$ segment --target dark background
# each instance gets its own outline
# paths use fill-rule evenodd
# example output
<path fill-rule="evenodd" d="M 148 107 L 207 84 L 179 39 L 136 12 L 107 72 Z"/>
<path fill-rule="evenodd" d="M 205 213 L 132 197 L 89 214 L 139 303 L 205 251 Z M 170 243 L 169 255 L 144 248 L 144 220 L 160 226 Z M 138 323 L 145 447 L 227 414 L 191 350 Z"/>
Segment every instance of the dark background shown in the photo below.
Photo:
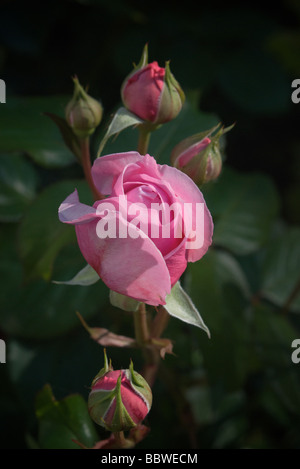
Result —
<path fill-rule="evenodd" d="M 226 165 L 245 173 L 259 171 L 269 176 L 274 182 L 280 196 L 280 216 L 290 225 L 296 226 L 300 220 L 300 152 L 299 117 L 300 105 L 291 101 L 291 82 L 300 76 L 300 6 L 298 0 L 258 3 L 224 2 L 221 6 L 215 2 L 175 2 L 103 0 L 58 0 L 38 2 L 12 1 L 0 2 L 0 78 L 5 80 L 7 87 L 7 103 L 10 97 L 72 95 L 72 76 L 76 74 L 83 85 L 89 85 L 90 94 L 102 102 L 106 119 L 120 103 L 120 87 L 126 75 L 131 71 L 133 62 L 138 62 L 145 43 L 149 43 L 149 61 L 157 60 L 162 67 L 167 59 L 171 61 L 171 70 L 185 91 L 188 98 L 192 97 L 201 112 L 215 113 L 226 126 L 237 123 L 226 139 Z M 240 447 L 248 444 L 257 447 L 300 447 L 299 412 L 288 409 L 285 414 L 267 394 L 263 403 L 270 413 L 261 411 L 261 402 L 257 403 L 261 383 L 268 378 L 270 369 L 266 366 L 266 370 L 250 376 L 243 389 L 247 398 L 246 402 L 237 400 L 237 411 L 231 410 L 237 436 L 215 445 L 222 447 Z M 54 350 L 57 363 L 61 349 L 65 352 L 65 360 L 72 364 L 73 347 L 85 346 L 86 337 L 82 334 L 68 349 L 63 337 L 41 351 L 35 367 L 26 372 L 25 392 L 23 396 L 19 376 L 17 391 L 11 384 L 5 365 L 1 365 L 0 384 L 3 397 L 1 427 L 3 434 L 0 444 L 4 448 L 26 447 L 27 441 L 25 437 L 28 428 L 34 434 L 36 427 L 30 403 L 30 418 L 25 411 L 27 395 L 32 398 L 30 383 L 47 379 L 48 360 Z M 165 445 L 186 443 L 173 418 L 173 408 L 166 398 L 163 385 L 157 383 L 156 394 L 164 397 L 160 405 L 157 400 L 153 412 L 153 422 L 169 422 L 172 427 L 168 441 L 166 428 L 162 423 L 146 445 L 157 445 L 166 438 Z M 213 447 L 214 436 L 218 431 L 223 435 L 222 425 L 226 423 L 227 416 L 226 411 L 215 425 L 200 428 L 200 447 Z M 190 329 L 182 327 L 183 339 L 177 338 L 178 350 L 184 352 L 187 341 L 191 349 L 197 341 Z M 89 382 L 94 368 L 83 359 L 76 365 L 82 372 L 84 382 Z M 38 168 L 41 180 L 45 184 L 55 181 L 58 174 L 53 168 L 50 175 L 45 168 Z M 67 373 L 52 378 L 58 383 L 62 380 L 61 388 L 57 385 L 55 391 L 62 397 L 67 390 Z M 185 377 L 187 372 L 183 354 L 174 367 Z M 82 389 L 81 376 L 78 372 L 70 390 Z M 13 350 L 17 353 L 32 349 L 26 344 L 17 344 Z M 58 179 L 62 179 L 62 174 L 80 174 L 72 167 L 60 171 Z M 88 343 L 88 354 L 99 353 L 96 345 Z M 223 390 L 214 388 L 212 393 L 216 403 Z M 244 418 L 250 429 L 244 439 Z M 288 433 L 290 417 L 296 428 Z M 181 419 L 181 425 L 187 429 L 190 423 Z M 4 339 L 8 329 L 2 323 Z M 251 275 L 253 264 L 246 266 Z M 195 369 L 199 357 L 195 354 Z M 174 326 L 176 334 L 182 330 Z M 216 352 L 215 363 L 220 359 Z"/>
<path fill-rule="evenodd" d="M 0 75 L 7 82 L 8 93 L 19 95 L 51 95 L 71 92 L 70 77 L 76 74 L 102 102 L 106 113 L 119 103 L 119 89 L 124 78 L 131 70 L 133 62 L 138 62 L 145 43 L 149 42 L 149 61 L 157 60 L 162 67 L 166 60 L 171 60 L 172 71 L 185 90 L 198 90 L 200 109 L 215 112 L 226 126 L 236 121 L 235 130 L 228 135 L 228 161 L 237 168 L 245 170 L 261 169 L 272 175 L 280 189 L 284 203 L 283 212 L 290 221 L 300 221 L 297 206 L 299 199 L 299 142 L 297 133 L 299 122 L 299 106 L 291 102 L 291 80 L 300 76 L 300 36 L 299 27 L 300 9 L 297 0 L 282 1 L 271 4 L 267 2 L 253 3 L 227 2 L 223 4 L 212 2 L 184 2 L 184 6 L 175 2 L 105 1 L 54 1 L 34 2 L 2 1 L 0 36 Z"/>

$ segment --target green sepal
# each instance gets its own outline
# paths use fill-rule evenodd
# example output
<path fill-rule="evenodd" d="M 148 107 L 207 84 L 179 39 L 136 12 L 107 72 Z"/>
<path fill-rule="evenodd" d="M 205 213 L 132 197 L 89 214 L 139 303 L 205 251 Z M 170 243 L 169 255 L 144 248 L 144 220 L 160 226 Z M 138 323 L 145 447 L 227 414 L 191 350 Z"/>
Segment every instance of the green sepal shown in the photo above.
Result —
<path fill-rule="evenodd" d="M 129 378 L 133 388 L 140 395 L 142 395 L 143 399 L 146 403 L 148 407 L 149 411 L 150 410 L 152 403 L 152 392 L 150 387 L 145 379 L 138 373 L 134 371 L 132 359 L 129 366 L 129 372 L 130 376 Z"/>
<path fill-rule="evenodd" d="M 108 363 L 108 359 L 106 354 L 106 350 L 104 347 L 104 365 L 103 367 L 98 373 L 95 377 L 92 383 L 92 387 L 94 386 L 96 382 L 108 372 L 113 370 L 112 364 L 111 363 L 111 359 Z"/>
<path fill-rule="evenodd" d="M 205 324 L 199 312 L 193 303 L 191 299 L 187 293 L 183 289 L 179 281 L 173 286 L 170 294 L 166 298 L 166 305 L 163 306 L 168 312 L 172 316 L 177 318 L 184 322 L 198 327 L 204 330 L 210 339 L 210 332 L 208 328 Z"/>
<path fill-rule="evenodd" d="M 109 294 L 110 302 L 112 305 L 121 309 L 124 311 L 137 311 L 138 308 L 140 304 L 140 302 L 132 298 L 122 294 L 120 294 L 112 290 L 111 289 Z"/>
<path fill-rule="evenodd" d="M 136 426 L 136 423 L 132 419 L 126 409 L 122 401 L 121 392 L 121 388 L 122 370 L 120 373 L 116 386 L 114 390 L 116 402 L 116 407 L 112 421 L 106 428 L 111 431 L 114 432 L 128 430 Z"/>
<path fill-rule="evenodd" d="M 185 94 L 180 85 L 172 73 L 170 67 L 170 61 L 166 61 L 168 62 L 165 62 L 165 83 L 171 92 L 174 87 L 176 89 L 179 94 L 181 101 L 182 105 L 184 104 L 185 100 Z"/>
<path fill-rule="evenodd" d="M 155 121 L 152 124 L 156 125 L 165 123 L 173 119 L 178 115 L 182 108 L 183 104 L 185 100 L 185 95 L 179 84 L 171 72 L 169 62 L 166 62 L 165 67 L 164 85 L 159 101 L 159 107 Z"/>
<path fill-rule="evenodd" d="M 134 71 L 136 71 L 148 65 L 148 43 L 146 43 L 143 50 L 141 58 L 138 64 L 133 64 L 134 68 Z"/>

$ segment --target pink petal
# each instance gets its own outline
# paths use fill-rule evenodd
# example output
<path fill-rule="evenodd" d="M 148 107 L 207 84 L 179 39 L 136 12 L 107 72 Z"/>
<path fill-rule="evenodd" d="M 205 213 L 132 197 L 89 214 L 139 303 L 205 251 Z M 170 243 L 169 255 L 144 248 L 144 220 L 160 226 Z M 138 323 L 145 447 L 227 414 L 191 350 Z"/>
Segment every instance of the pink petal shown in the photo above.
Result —
<path fill-rule="evenodd" d="M 178 246 L 165 257 L 166 264 L 169 270 L 171 281 L 171 286 L 173 287 L 177 281 L 178 281 L 185 270 L 187 266 L 186 251 L 186 238 L 184 238 Z"/>
<path fill-rule="evenodd" d="M 82 253 L 86 260 L 95 270 L 106 285 L 112 290 L 135 299 L 151 305 L 165 304 L 165 296 L 170 293 L 171 285 L 169 272 L 164 259 L 160 252 L 149 238 L 140 236 L 135 239 L 129 236 L 125 238 L 115 237 L 99 238 L 96 233 L 97 221 L 95 220 L 87 224 L 75 226 L 79 246 Z M 117 224 L 120 223 L 121 228 L 124 232 L 128 226 L 127 222 L 116 213 L 117 220 Z"/>
<path fill-rule="evenodd" d="M 157 182 L 160 178 L 158 171 L 156 162 L 154 158 L 149 155 L 141 156 L 140 154 L 140 160 L 133 163 L 129 158 L 128 164 L 123 167 L 114 182 L 111 194 L 112 196 L 123 194 L 125 190 L 126 183 L 147 184 L 151 179 Z"/>
<path fill-rule="evenodd" d="M 116 180 L 123 171 L 126 166 L 137 162 L 142 160 L 144 158 L 137 152 L 125 152 L 123 153 L 106 155 L 96 159 L 92 167 L 92 175 L 95 185 L 97 189 L 101 193 L 105 195 L 110 195 Z"/>
<path fill-rule="evenodd" d="M 79 201 L 77 190 L 70 194 L 60 206 L 58 211 L 59 215 L 59 220 L 64 223 L 73 224 L 80 224 L 87 223 L 96 218 L 99 218 L 95 208 L 81 203 Z"/>
<path fill-rule="evenodd" d="M 202 246 L 195 249 L 187 249 L 187 261 L 194 262 L 200 259 L 207 251 L 212 242 L 213 226 L 213 221 L 210 213 L 207 207 L 203 196 L 201 192 L 194 182 L 187 175 L 173 167 L 164 165 L 160 167 L 160 172 L 162 179 L 165 179 L 171 186 L 176 196 L 182 199 L 183 203 L 192 203 L 193 210 L 192 213 L 193 229 L 196 229 L 195 223 L 196 217 L 195 215 L 197 203 L 204 204 L 204 222 L 200 229 L 203 230 L 203 235 L 204 241 Z"/>
<path fill-rule="evenodd" d="M 98 381 L 91 392 L 99 390 L 114 390 L 121 372 L 121 398 L 122 402 L 130 416 L 135 423 L 140 423 L 145 417 L 148 414 L 149 410 L 145 402 L 141 396 L 136 393 L 126 375 L 124 369 L 110 372 Z M 106 424 L 111 424 L 113 420 L 116 409 L 116 398 L 113 398 L 109 407 L 104 417 Z"/>

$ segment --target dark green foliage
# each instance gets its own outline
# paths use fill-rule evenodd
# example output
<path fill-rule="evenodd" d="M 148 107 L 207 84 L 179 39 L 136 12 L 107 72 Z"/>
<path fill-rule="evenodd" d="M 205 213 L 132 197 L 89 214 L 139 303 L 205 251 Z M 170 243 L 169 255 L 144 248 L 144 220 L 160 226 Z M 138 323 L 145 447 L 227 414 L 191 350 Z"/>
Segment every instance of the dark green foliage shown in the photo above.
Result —
<path fill-rule="evenodd" d="M 224 169 L 219 179 L 202 188 L 215 225 L 213 246 L 202 260 L 189 266 L 182 279 L 182 284 L 193 300 L 211 333 L 210 340 L 203 331 L 172 318 L 163 336 L 174 342 L 174 356 L 166 355 L 153 390 L 153 407 L 145 423 L 151 427 L 151 433 L 138 447 L 145 448 L 300 448 L 300 365 L 291 361 L 291 342 L 300 336 L 300 311 L 299 148 L 299 105 L 291 103 L 291 80 L 300 77 L 299 56 L 299 8 L 295 2 L 282 3 L 276 8 L 263 10 L 247 7 L 217 9 L 203 4 L 198 13 L 159 3 L 159 15 L 151 3 L 111 1 L 56 1 L 33 6 L 28 2 L 3 2 L 1 17 L 0 77 L 7 82 L 7 104 L 0 104 L 0 279 L 0 336 L 7 342 L 7 364 L 0 364 L 0 447 L 5 448 L 74 448 L 73 438 L 88 446 L 108 434 L 91 424 L 85 405 L 91 381 L 102 366 L 102 347 L 91 340 L 76 316 L 77 310 L 91 326 L 107 328 L 117 334 L 133 336 L 131 316 L 109 305 L 108 289 L 100 282 L 86 287 L 53 284 L 51 280 L 69 280 L 86 264 L 77 246 L 73 227 L 60 224 L 57 218 L 58 205 L 77 187 L 82 202 L 90 203 L 91 198 L 80 167 L 65 144 L 56 125 L 43 113 L 48 112 L 64 117 L 64 107 L 72 93 L 71 76 L 76 73 L 83 85 L 89 84 L 89 93 L 104 103 L 105 119 L 91 141 L 94 157 L 113 111 L 120 105 L 120 85 L 138 59 L 145 43 L 149 42 L 150 61 L 171 59 L 172 71 L 187 94 L 187 103 L 178 118 L 153 132 L 149 152 L 162 164 L 168 164 L 171 150 L 180 140 L 222 122 L 225 126 L 237 123 L 223 140 Z M 136 149 L 137 129 L 130 128 L 108 141 L 102 154 Z M 138 371 L 142 364 L 139 350 L 113 348 L 109 351 L 115 367 L 126 367 L 131 357 Z"/>

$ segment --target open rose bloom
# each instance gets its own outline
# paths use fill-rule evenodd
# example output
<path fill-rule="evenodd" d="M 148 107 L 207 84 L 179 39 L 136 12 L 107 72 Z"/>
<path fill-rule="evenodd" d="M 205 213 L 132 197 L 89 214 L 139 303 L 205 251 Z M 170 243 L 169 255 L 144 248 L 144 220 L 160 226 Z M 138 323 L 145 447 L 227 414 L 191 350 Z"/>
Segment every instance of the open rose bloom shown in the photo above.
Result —
<path fill-rule="evenodd" d="M 166 304 L 166 296 L 185 270 L 188 262 L 195 262 L 205 254 L 212 241 L 213 223 L 202 194 L 193 181 L 185 174 L 173 167 L 157 164 L 155 159 L 149 155 L 141 156 L 137 151 L 103 156 L 95 160 L 92 169 L 92 176 L 97 190 L 107 197 L 94 203 L 93 207 L 80 203 L 76 189 L 59 207 L 59 221 L 75 225 L 79 247 L 88 264 L 95 270 L 103 281 L 111 290 L 151 305 Z"/>

